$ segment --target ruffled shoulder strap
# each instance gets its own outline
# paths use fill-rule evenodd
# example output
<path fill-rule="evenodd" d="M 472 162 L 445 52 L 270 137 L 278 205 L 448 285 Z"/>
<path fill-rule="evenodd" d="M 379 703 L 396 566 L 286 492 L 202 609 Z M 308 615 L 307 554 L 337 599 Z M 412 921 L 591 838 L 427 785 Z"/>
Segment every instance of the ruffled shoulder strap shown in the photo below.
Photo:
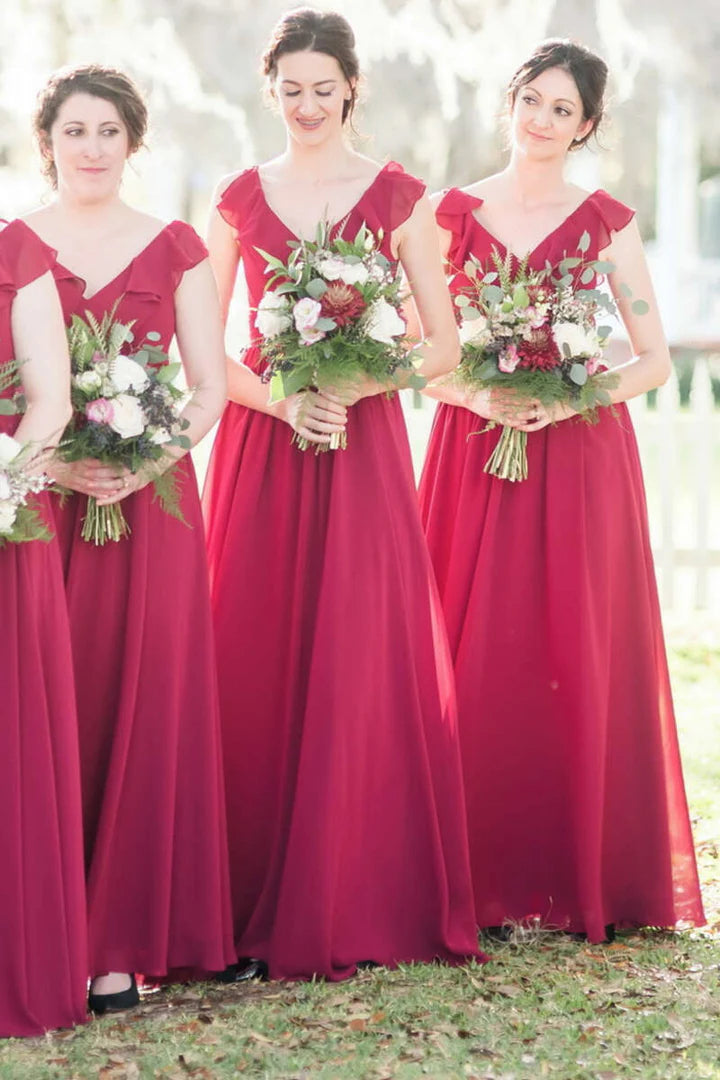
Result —
<path fill-rule="evenodd" d="M 594 213 L 599 221 L 599 226 L 597 242 L 597 250 L 601 251 L 611 243 L 613 233 L 621 230 L 631 221 L 635 214 L 635 210 L 611 196 L 602 188 L 591 195 L 587 202 L 586 207 Z"/>
<path fill-rule="evenodd" d="M 256 165 L 243 171 L 234 178 L 225 189 L 217 205 L 217 209 L 226 222 L 232 226 L 236 231 L 240 230 L 242 223 L 258 209 L 258 203 L 263 203 L 263 194 Z"/>
<path fill-rule="evenodd" d="M 138 256 L 134 259 L 124 292 L 149 295 L 159 299 L 167 291 L 174 292 L 185 272 L 204 260 L 208 254 L 206 246 L 194 229 L 184 221 L 174 220 L 165 226 Z"/>
<path fill-rule="evenodd" d="M 20 219 L 16 219 L 0 229 L 0 287 L 16 292 L 53 268 L 56 260 L 54 251 L 40 239 L 35 232 Z"/>
<path fill-rule="evenodd" d="M 455 235 L 461 233 L 463 220 L 477 208 L 482 205 L 483 200 L 455 187 L 451 187 L 440 193 L 441 197 L 435 209 L 435 213 L 439 226 Z"/>
<path fill-rule="evenodd" d="M 385 223 L 385 231 L 389 234 L 409 218 L 416 204 L 426 191 L 426 185 L 416 177 L 406 172 L 400 163 L 390 161 L 380 171 L 364 197 L 373 202 L 378 212 Z"/>

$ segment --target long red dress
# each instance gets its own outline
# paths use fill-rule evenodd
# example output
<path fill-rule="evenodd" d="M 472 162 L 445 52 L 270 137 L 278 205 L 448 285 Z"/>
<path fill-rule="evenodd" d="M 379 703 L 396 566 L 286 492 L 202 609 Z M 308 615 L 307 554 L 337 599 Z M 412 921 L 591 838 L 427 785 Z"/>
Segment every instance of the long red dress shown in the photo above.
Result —
<path fill-rule="evenodd" d="M 606 924 L 673 926 L 680 920 L 701 924 L 703 915 L 679 757 L 648 530 L 643 482 L 635 437 L 626 406 L 622 403 L 593 426 L 575 418 L 528 435 L 528 480 L 514 484 L 485 474 L 482 469 L 498 438 L 498 430 L 476 435 L 485 422 L 468 410 L 447 405 L 438 407 L 420 487 L 421 511 L 443 603 L 455 665 L 477 918 L 482 927 L 537 914 L 549 925 L 604 939 Z M 600 190 L 590 196 L 530 254 L 531 269 L 574 253 L 583 231 L 590 233 L 589 259 L 596 258 L 634 213 Z M 481 200 L 451 188 L 437 207 L 438 223 L 452 234 L 448 263 L 462 269 L 470 253 L 489 266 L 492 248 L 505 249 L 473 216 Z M 463 287 L 462 270 L 452 283 L 455 290 Z"/>
<path fill-rule="evenodd" d="M 69 633 L 58 544 L 55 540 L 3 545 L 0 554 L 0 788 L 0 1037 L 38 1035 L 49 1029 L 81 1023 L 86 1017 L 87 956 L 77 731 Z M 11 311 L 16 292 L 49 270 L 53 259 L 31 231 L 17 220 L 0 231 L 0 368 L 13 358 Z M 18 416 L 0 416 L 0 431 L 11 435 L 17 426 Z M 37 497 L 50 522 L 48 496 Z"/>
<path fill-rule="evenodd" d="M 192 463 L 186 456 L 180 465 L 183 513 L 190 527 L 162 512 L 150 485 L 121 501 L 132 534 L 128 538 L 99 547 L 80 538 L 87 499 L 78 493 L 54 508 L 63 557 L 76 679 L 82 777 L 91 974 L 115 971 L 161 975 L 178 968 L 223 969 L 233 956 L 215 659 L 201 509 Z M 89 309 L 98 319 L 118 301 L 115 319 L 131 321 L 136 345 L 152 330 L 160 334 L 160 345 L 167 349 L 175 332 L 174 293 L 185 271 L 207 257 L 205 247 L 189 225 L 174 221 L 163 229 L 117 277 L 87 299 L 82 279 L 56 263 L 55 274 L 66 320 Z"/>
<path fill-rule="evenodd" d="M 348 411 L 348 450 L 314 454 L 291 446 L 291 428 L 269 415 L 232 403 L 226 407 L 215 442 L 205 494 L 213 603 L 218 651 L 235 927 L 239 953 L 266 960 L 272 977 L 347 977 L 359 961 L 462 960 L 476 951 L 451 665 L 416 504 L 408 443 L 399 402 L 382 396 L 362 400 Z M 249 169 L 228 186 L 219 210 L 235 229 L 243 256 L 251 309 L 260 301 L 267 275 L 256 245 L 284 259 L 293 235 L 267 205 L 256 169 Z M 409 214 L 424 188 L 393 162 L 383 168 L 345 220 L 345 235 L 354 235 L 363 220 L 374 231 L 384 229 L 383 251 L 390 257 L 390 234 Z M 256 344 L 244 358 L 257 371 L 262 365 Z"/>

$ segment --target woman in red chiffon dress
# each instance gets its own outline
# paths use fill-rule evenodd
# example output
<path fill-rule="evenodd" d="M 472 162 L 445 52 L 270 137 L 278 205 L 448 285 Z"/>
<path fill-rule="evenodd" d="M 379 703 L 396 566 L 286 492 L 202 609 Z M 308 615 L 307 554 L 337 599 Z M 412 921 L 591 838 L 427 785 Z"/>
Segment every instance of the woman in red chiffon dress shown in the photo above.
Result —
<path fill-rule="evenodd" d="M 4 630 L 0 655 L 0 957 L 0 1037 L 38 1035 L 52 1028 L 70 1026 L 85 1020 L 87 964 L 85 904 L 76 719 L 69 633 L 58 544 L 35 541 L 0 546 L 0 625 Z M 67 349 L 59 304 L 50 272 L 52 257 L 24 223 L 16 221 L 0 230 L 0 371 L 15 357 L 22 359 L 19 376 L 28 406 L 23 416 L 0 415 L 0 432 L 41 450 L 57 442 L 70 413 Z M 48 522 L 52 519 L 47 495 L 36 497 Z"/>
<path fill-rule="evenodd" d="M 510 416 L 496 397 L 436 387 L 432 392 L 440 399 L 420 488 L 421 508 L 445 613 L 455 665 L 477 919 L 482 928 L 537 916 L 545 924 L 603 940 L 616 927 L 702 923 L 703 915 L 680 765 L 649 538 L 643 483 L 635 438 L 625 400 L 665 381 L 671 367 L 632 211 L 601 190 L 588 194 L 562 179 L 566 151 L 588 139 L 600 120 L 606 71 L 603 61 L 578 45 L 552 40 L 541 45 L 511 83 L 512 160 L 504 172 L 465 189 L 442 193 L 436 211 L 448 265 L 460 270 L 451 283 L 454 291 L 468 284 L 461 271 L 471 254 L 490 269 L 493 250 L 515 259 L 528 253 L 531 269 L 574 255 L 583 232 L 589 234 L 588 260 L 602 255 L 616 265 L 609 277 L 637 359 L 620 369 L 613 409 L 603 409 L 596 425 L 533 405 Z M 498 437 L 498 428 L 483 434 L 481 417 L 499 419 L 527 431 L 529 479 L 513 484 L 482 471 Z M 637 316 L 619 290 L 623 282 L 651 305 L 649 313 Z"/>
<path fill-rule="evenodd" d="M 233 957 L 216 675 L 202 519 L 196 482 L 189 456 L 177 463 L 185 525 L 162 511 L 144 473 L 133 474 L 91 461 L 56 467 L 57 478 L 74 492 L 55 512 L 63 557 L 77 688 L 87 882 L 92 1009 L 101 1012 L 126 1006 L 138 1000 L 132 973 L 162 975 L 178 968 L 223 969 Z M 125 160 L 141 143 L 146 119 L 144 103 L 127 77 L 111 69 L 87 66 L 53 76 L 41 96 L 35 129 L 59 191 L 56 201 L 26 219 L 58 256 L 55 275 L 66 321 L 89 310 L 99 319 L 110 310 L 120 322 L 132 321 L 136 344 L 154 331 L 165 350 L 176 335 L 193 399 L 184 411 L 193 445 L 215 421 L 224 399 L 222 331 L 216 292 L 204 245 L 190 227 L 179 221 L 166 225 L 125 205 L 117 196 Z M 82 521 L 91 493 L 102 504 L 120 500 L 131 536 L 99 547 L 80 538 Z"/>
<path fill-rule="evenodd" d="M 212 592 L 218 651 L 234 919 L 242 976 L 343 979 L 354 972 L 358 962 L 461 961 L 477 954 L 451 668 L 415 498 L 409 449 L 400 404 L 371 387 L 344 388 L 334 395 L 304 393 L 271 407 L 251 315 L 252 344 L 242 365 L 230 364 L 230 396 L 213 450 L 205 493 Z M 456 359 L 456 333 L 434 241 L 433 216 L 420 183 L 393 163 L 380 168 L 342 143 L 342 124 L 353 108 L 357 70 L 351 29 L 342 17 L 304 9 L 284 16 L 266 56 L 266 68 L 288 132 L 288 149 L 281 158 L 222 181 L 211 226 L 210 249 L 225 306 L 229 304 L 239 257 L 243 260 L 251 308 L 257 308 L 267 279 L 258 246 L 285 260 L 296 236 L 314 236 L 319 218 L 335 222 L 332 234 L 354 236 L 363 221 L 376 234 L 383 229 L 382 250 L 389 259 L 401 258 L 415 287 L 429 345 L 421 352 L 424 369 L 439 373 L 438 353 Z M 347 424 L 348 449 L 314 454 L 291 445 L 292 428 L 317 444 Z"/>

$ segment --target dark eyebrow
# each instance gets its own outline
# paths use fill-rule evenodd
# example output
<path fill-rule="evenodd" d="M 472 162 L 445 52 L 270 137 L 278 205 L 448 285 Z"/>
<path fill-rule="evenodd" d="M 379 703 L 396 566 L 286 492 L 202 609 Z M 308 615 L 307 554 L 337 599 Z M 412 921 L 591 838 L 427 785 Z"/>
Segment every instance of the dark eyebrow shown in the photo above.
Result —
<path fill-rule="evenodd" d="M 332 84 L 333 85 L 337 84 L 337 80 L 333 79 L 328 79 L 326 80 L 321 80 L 313 84 L 314 87 Z M 294 80 L 284 79 L 280 81 L 282 85 L 293 85 L 297 86 L 302 85 Z"/>

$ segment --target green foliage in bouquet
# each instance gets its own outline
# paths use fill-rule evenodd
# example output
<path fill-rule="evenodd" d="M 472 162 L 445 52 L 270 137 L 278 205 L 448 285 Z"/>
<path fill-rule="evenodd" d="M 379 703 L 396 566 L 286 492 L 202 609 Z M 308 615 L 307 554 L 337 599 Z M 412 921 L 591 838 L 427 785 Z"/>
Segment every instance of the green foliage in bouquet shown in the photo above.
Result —
<path fill-rule="evenodd" d="M 173 383 L 180 370 L 180 364 L 169 362 L 167 354 L 157 343 L 161 335 L 149 332 L 140 346 L 131 351 L 134 340 L 131 324 L 114 320 L 115 307 L 98 321 L 89 310 L 84 319 L 74 314 L 68 333 L 72 373 L 71 396 L 74 413 L 60 443 L 59 456 L 69 462 L 90 458 L 136 472 L 143 470 L 152 476 L 154 495 L 165 512 L 186 524 L 181 508 L 179 480 L 174 467 L 164 471 L 166 448 L 173 446 L 190 449 L 190 441 L 181 433 L 189 424 L 178 415 L 187 394 Z M 130 531 L 119 504 L 100 506 L 89 496 L 82 537 L 97 544 L 120 539 Z"/>
<path fill-rule="evenodd" d="M 268 365 L 262 377 L 270 384 L 270 401 L 278 401 L 307 388 L 327 389 L 366 378 L 386 386 L 389 393 L 400 387 L 422 388 L 426 382 L 417 372 L 401 314 L 403 298 L 400 272 L 379 249 L 380 240 L 363 224 L 352 241 L 332 236 L 326 223 L 319 224 L 315 241 L 289 240 L 290 254 L 286 262 L 258 248 L 267 263 L 268 282 L 257 312 L 256 324 L 262 336 L 261 352 Z"/>
<path fill-rule="evenodd" d="M 460 314 L 460 334 L 463 341 L 462 358 L 453 379 L 472 390 L 498 389 L 519 408 L 536 399 L 547 409 L 563 403 L 589 422 L 597 422 L 600 407 L 612 407 L 611 391 L 620 380 L 603 362 L 612 326 L 599 322 L 602 315 L 615 316 L 618 310 L 614 299 L 596 285 L 597 278 L 615 270 L 611 261 L 586 259 L 591 236 L 585 231 L 579 239 L 576 255 L 566 256 L 555 266 L 548 261 L 542 270 L 529 270 L 528 259 L 516 262 L 510 252 L 504 258 L 493 248 L 491 270 L 472 256 L 463 267 L 469 286 L 454 297 Z M 505 425 L 498 445 L 485 470 L 504 479 L 519 480 L 527 478 L 526 432 Z M 634 300 L 631 308 L 637 315 L 647 312 L 648 304 L 643 300 Z M 632 296 L 628 286 L 620 286 L 624 296 Z M 492 420 L 484 430 L 498 425 Z"/>

